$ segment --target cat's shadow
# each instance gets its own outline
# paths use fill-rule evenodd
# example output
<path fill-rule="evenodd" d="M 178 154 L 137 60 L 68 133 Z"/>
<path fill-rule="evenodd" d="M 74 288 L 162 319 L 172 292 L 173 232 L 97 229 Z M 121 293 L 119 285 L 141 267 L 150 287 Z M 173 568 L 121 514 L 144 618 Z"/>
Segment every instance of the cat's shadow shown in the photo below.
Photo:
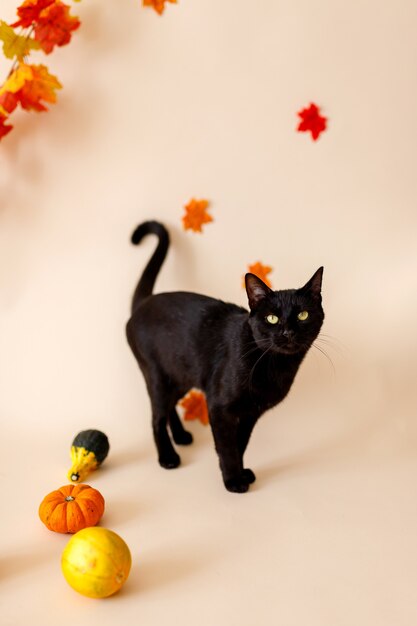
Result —
<path fill-rule="evenodd" d="M 286 458 L 280 458 L 275 462 L 260 466 L 256 470 L 259 487 L 265 482 L 280 480 L 281 475 L 291 473 L 304 474 L 310 469 L 333 465 L 348 464 L 354 460 L 367 440 L 383 427 L 387 420 L 382 418 L 379 413 L 376 413 L 356 424 L 354 428 L 346 429 L 339 434 L 322 441 L 313 447 L 300 452 Z"/>
<path fill-rule="evenodd" d="M 108 457 L 99 469 L 100 472 L 109 472 L 115 469 L 138 464 L 144 461 L 153 460 L 157 463 L 157 452 L 153 442 L 149 437 L 149 441 L 141 446 L 134 446 L 124 449 L 119 449 L 113 452 L 111 449 Z M 193 442 L 189 445 L 185 445 L 173 444 L 176 449 L 185 463 L 192 462 L 193 458 L 198 456 L 198 451 L 203 448 L 207 447 L 212 441 L 212 435 L 209 427 L 196 422 L 182 421 L 185 429 L 193 435 Z"/>

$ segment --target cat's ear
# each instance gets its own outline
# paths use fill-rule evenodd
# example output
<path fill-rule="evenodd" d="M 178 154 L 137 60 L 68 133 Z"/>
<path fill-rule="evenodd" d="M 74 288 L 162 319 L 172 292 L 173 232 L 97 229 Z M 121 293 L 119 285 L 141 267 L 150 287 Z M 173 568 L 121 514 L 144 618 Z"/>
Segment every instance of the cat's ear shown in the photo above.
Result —
<path fill-rule="evenodd" d="M 320 267 L 315 273 L 309 281 L 302 287 L 301 291 L 307 292 L 316 297 L 320 297 L 321 293 L 322 280 L 324 267 Z"/>
<path fill-rule="evenodd" d="M 266 298 L 268 294 L 272 293 L 272 290 L 259 278 L 255 275 L 251 273 L 247 273 L 245 276 L 245 281 L 246 291 L 248 296 L 249 304 L 251 310 L 257 307 L 257 306 L 262 300 Z"/>

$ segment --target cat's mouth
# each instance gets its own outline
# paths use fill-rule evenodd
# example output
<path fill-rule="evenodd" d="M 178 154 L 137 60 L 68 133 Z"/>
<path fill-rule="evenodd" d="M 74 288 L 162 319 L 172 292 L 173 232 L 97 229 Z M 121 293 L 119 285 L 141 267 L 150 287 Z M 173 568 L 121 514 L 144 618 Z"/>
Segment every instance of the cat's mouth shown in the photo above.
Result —
<path fill-rule="evenodd" d="M 295 343 L 291 342 L 286 344 L 277 345 L 274 347 L 274 351 L 278 353 L 288 355 L 292 355 L 297 353 L 301 350 L 301 346 Z"/>

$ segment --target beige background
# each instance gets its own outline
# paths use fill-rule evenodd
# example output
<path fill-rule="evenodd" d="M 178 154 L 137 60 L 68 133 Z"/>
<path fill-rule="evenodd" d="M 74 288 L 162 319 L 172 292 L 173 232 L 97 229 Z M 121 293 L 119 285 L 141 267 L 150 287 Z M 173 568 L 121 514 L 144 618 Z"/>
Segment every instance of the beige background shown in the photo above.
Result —
<path fill-rule="evenodd" d="M 0 145 L 0 374 L 1 456 L 0 612 L 2 625 L 124 623 L 159 626 L 168 620 L 187 625 L 410 626 L 417 621 L 416 588 L 417 567 L 416 286 L 416 2 L 317 0 L 254 1 L 182 0 L 161 18 L 135 0 L 112 1 L 86 0 L 74 8 L 84 24 L 69 46 L 33 59 L 47 64 L 63 83 L 58 102 L 47 114 L 13 114 L 15 129 Z M 149 407 L 144 385 L 123 336 L 134 286 L 156 243 L 150 238 L 137 250 L 128 244 L 131 230 L 145 218 L 158 218 L 170 227 L 173 245 L 157 284 L 157 290 L 194 290 L 246 305 L 240 279 L 248 264 L 260 260 L 274 267 L 273 287 L 299 287 L 323 263 L 326 348 L 333 365 L 317 350 L 309 354 L 286 401 L 263 417 L 250 443 L 246 460 L 259 477 L 250 493 L 239 497 L 223 490 L 209 430 L 193 422 L 194 446 L 182 452 L 183 467 L 171 473 L 158 467 L 151 436 Z M 112 446 L 108 461 L 88 482 L 103 493 L 108 507 L 101 524 L 119 533 L 131 547 L 134 565 L 123 592 L 106 601 L 91 601 L 70 590 L 60 572 L 59 557 L 68 538 L 48 532 L 37 519 L 37 506 L 46 493 L 66 483 L 70 444 L 77 431 L 94 426 L 107 432 Z M 181 230 L 182 206 L 193 196 L 210 198 L 213 221 L 201 236 Z M 315 100 L 329 119 L 329 130 L 314 144 L 308 135 L 296 133 L 297 111 Z M 16 0 L 2 0 L 1 18 L 13 22 Z M 3 78 L 11 65 L 0 59 Z"/>

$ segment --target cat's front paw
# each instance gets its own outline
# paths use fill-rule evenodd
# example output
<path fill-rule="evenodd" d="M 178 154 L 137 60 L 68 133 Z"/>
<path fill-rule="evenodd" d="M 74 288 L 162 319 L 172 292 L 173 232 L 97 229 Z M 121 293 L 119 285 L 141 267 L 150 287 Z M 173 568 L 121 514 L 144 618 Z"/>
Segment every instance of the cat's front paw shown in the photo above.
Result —
<path fill-rule="evenodd" d="M 254 473 L 251 469 L 248 468 L 243 470 L 243 475 L 245 480 L 250 484 L 254 483 L 256 479 L 256 475 Z"/>
<path fill-rule="evenodd" d="M 224 482 L 226 489 L 231 492 L 238 493 L 244 493 L 248 491 L 249 487 L 249 483 L 243 474 L 237 478 L 227 479 Z"/>
<path fill-rule="evenodd" d="M 177 468 L 180 464 L 180 460 L 181 462 L 180 456 L 174 452 L 175 453 L 167 455 L 161 456 L 159 458 L 159 462 L 160 466 L 166 469 L 172 469 Z"/>

